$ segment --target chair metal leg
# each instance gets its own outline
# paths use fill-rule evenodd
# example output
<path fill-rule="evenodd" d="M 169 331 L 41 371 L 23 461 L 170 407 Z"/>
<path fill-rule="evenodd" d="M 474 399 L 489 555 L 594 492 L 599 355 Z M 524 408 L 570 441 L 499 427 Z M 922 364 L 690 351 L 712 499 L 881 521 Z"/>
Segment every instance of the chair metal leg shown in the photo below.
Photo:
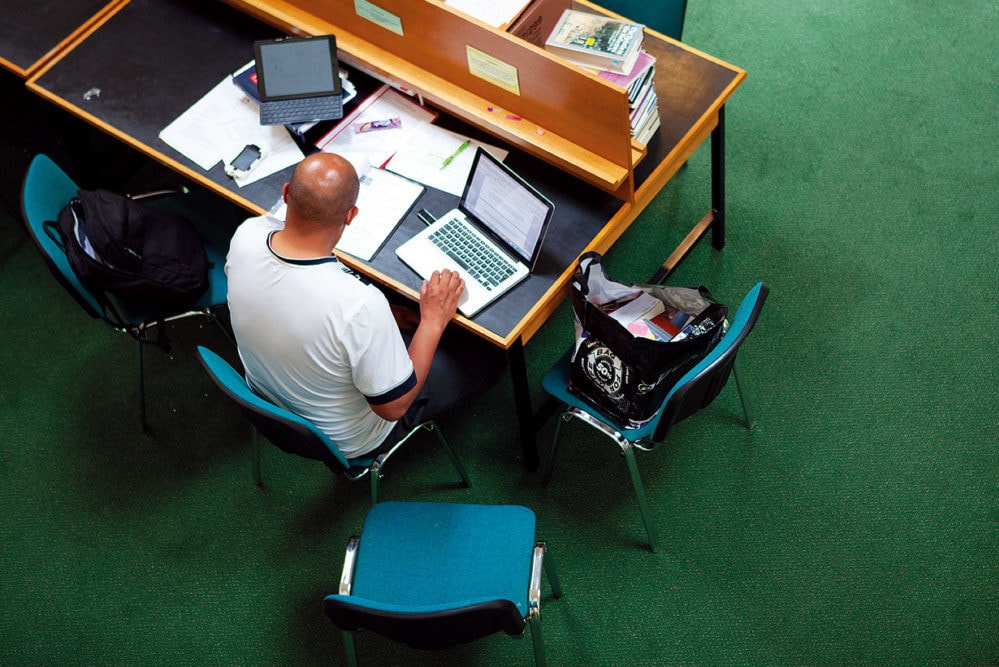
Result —
<path fill-rule="evenodd" d="M 546 548 L 544 555 L 543 564 L 543 568 L 549 580 L 550 585 L 552 589 L 553 598 L 561 598 L 562 592 L 561 582 L 558 573 L 557 568 L 552 560 L 551 554 Z"/>
<path fill-rule="evenodd" d="M 542 483 L 544 487 L 549 483 L 553 474 L 556 461 L 557 450 L 562 427 L 571 417 L 566 413 L 563 412 L 557 419 L 552 445 Z"/>
<path fill-rule="evenodd" d="M 552 587 L 554 597 L 561 597 L 561 585 L 554 567 L 543 541 L 537 541 L 532 553 L 531 573 L 528 592 L 528 609 L 527 620 L 530 627 L 536 665 L 546 665 L 545 650 L 541 625 L 540 605 L 542 572 L 547 573 Z"/>
<path fill-rule="evenodd" d="M 541 626 L 541 621 L 540 617 L 532 617 L 528 621 L 531 633 L 534 653 L 534 658 L 536 667 L 544 667 L 547 665 L 544 642 Z"/>
<path fill-rule="evenodd" d="M 252 467 L 253 481 L 257 486 L 262 488 L 261 463 L 261 450 L 259 433 L 256 428 L 252 428 L 251 446 L 252 450 Z"/>
<path fill-rule="evenodd" d="M 461 478 L 466 488 L 471 488 L 472 484 L 466 470 L 454 451 L 444 436 L 442 431 L 435 422 L 428 422 L 422 425 L 422 428 L 432 431 L 436 436 L 440 444 L 444 448 Z"/>
<path fill-rule="evenodd" d="M 373 508 L 378 502 L 380 471 L 379 467 L 376 463 L 369 471 L 371 504 Z"/>
<path fill-rule="evenodd" d="M 146 415 L 146 403 L 144 373 L 144 355 L 143 342 L 137 339 L 138 382 L 139 396 L 139 422 L 141 431 L 144 433 L 148 432 L 148 427 Z"/>
<path fill-rule="evenodd" d="M 341 633 L 347 664 L 351 667 L 357 667 L 357 661 L 353 637 L 353 632 L 347 631 L 342 631 Z"/>
<path fill-rule="evenodd" d="M 631 479 L 638 501 L 642 520 L 648 535 L 651 551 L 654 553 L 658 551 L 658 541 L 656 531 L 652 519 L 644 489 L 638 470 L 633 448 L 629 446 L 622 449 L 628 468 Z"/>
<path fill-rule="evenodd" d="M 741 379 L 739 368 L 738 357 L 733 364 L 733 375 L 735 379 L 737 388 L 744 414 L 747 428 L 751 431 L 755 426 L 755 422 L 749 398 L 745 387 Z"/>

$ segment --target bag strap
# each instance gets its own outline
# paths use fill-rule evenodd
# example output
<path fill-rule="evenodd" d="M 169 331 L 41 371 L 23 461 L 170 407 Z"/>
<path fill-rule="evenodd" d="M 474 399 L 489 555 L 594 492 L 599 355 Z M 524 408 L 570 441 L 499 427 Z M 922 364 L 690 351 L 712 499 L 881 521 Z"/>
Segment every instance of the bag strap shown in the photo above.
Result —
<path fill-rule="evenodd" d="M 65 253 L 66 249 L 65 240 L 56 221 L 47 220 L 43 222 L 43 229 L 47 236 Z"/>
<path fill-rule="evenodd" d="M 590 274 L 594 266 L 601 268 L 601 264 L 602 256 L 593 250 L 582 255 L 579 260 L 576 273 L 575 271 L 572 278 L 573 285 L 577 293 L 584 297 L 589 294 L 589 284 Z"/>

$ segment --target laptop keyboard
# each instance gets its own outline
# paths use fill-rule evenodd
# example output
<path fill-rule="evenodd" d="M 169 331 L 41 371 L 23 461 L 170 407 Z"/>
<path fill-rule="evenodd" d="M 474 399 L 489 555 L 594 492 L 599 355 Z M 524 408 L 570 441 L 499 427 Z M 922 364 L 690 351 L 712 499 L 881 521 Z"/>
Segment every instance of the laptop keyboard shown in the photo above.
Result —
<path fill-rule="evenodd" d="M 488 290 L 492 290 L 515 272 L 514 268 L 508 259 L 484 242 L 474 234 L 459 220 L 452 218 L 442 225 L 427 237 L 433 244 L 453 259 L 478 283 Z"/>
<path fill-rule="evenodd" d="M 342 105 L 342 94 L 332 96 L 269 101 L 260 105 L 260 123 L 265 125 L 304 122 L 318 120 L 331 120 L 341 118 L 343 114 Z"/>

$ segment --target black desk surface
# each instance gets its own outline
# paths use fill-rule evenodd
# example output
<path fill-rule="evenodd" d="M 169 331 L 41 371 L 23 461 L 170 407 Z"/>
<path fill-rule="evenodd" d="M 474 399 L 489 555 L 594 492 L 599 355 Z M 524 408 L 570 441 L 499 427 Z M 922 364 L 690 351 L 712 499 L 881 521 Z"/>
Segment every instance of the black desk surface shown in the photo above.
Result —
<path fill-rule="evenodd" d="M 290 173 L 290 168 L 282 179 L 269 179 L 236 189 L 219 164 L 206 174 L 199 167 L 158 138 L 158 133 L 233 71 L 253 59 L 252 43 L 256 39 L 280 36 L 279 32 L 215 0 L 132 0 L 38 79 L 34 83 L 94 120 L 106 130 L 143 150 L 156 152 L 193 171 L 200 173 L 222 188 L 267 209 L 280 198 L 280 187 Z M 99 89 L 99 95 L 84 95 L 92 89 Z"/>
<path fill-rule="evenodd" d="M 236 189 L 219 164 L 206 174 L 193 163 L 159 139 L 159 132 L 232 71 L 252 59 L 252 40 L 277 35 L 274 30 L 220 3 L 203 3 L 192 0 L 133 0 L 34 83 L 126 140 L 145 146 L 266 210 L 279 200 L 282 184 L 289 178 L 291 168 L 245 187 Z M 507 162 L 554 202 L 557 210 L 534 275 L 474 318 L 474 322 L 505 338 L 511 333 L 557 279 L 621 206 L 620 200 L 568 177 L 557 169 L 528 156 L 513 151 Z M 430 188 L 370 263 L 373 270 L 418 291 L 420 279 L 394 256 L 394 249 L 422 226 L 414 212 L 424 207 L 437 214 L 454 207 L 457 198 Z M 101 95 L 84 100 L 84 92 L 99 87 Z M 479 137 L 474 129 L 451 125 Z"/>
<path fill-rule="evenodd" d="M 3 0 L 3 15 L 0 25 L 0 63 L 4 63 L 22 76 L 47 54 L 108 4 L 111 0 Z"/>
<path fill-rule="evenodd" d="M 242 188 L 235 188 L 219 164 L 206 173 L 157 137 L 159 132 L 232 71 L 252 59 L 252 41 L 277 35 L 277 31 L 219 2 L 188 0 L 133 0 L 34 82 L 37 86 L 139 149 L 165 157 L 265 210 L 279 200 L 282 184 L 289 178 L 291 168 Z M 557 205 L 553 222 L 534 275 L 473 318 L 473 322 L 504 338 L 514 331 L 562 273 L 621 208 L 621 200 L 567 176 L 557 168 L 514 150 L 506 162 Z M 665 45 L 664 57 L 680 61 L 684 75 L 676 78 L 665 71 L 656 77 L 661 99 L 673 100 L 658 137 L 649 145 L 649 154 L 635 172 L 639 185 L 706 112 L 707 107 L 736 75 L 730 70 L 678 47 Z M 430 189 L 370 263 L 373 270 L 416 291 L 419 278 L 393 255 L 395 248 L 422 226 L 414 214 L 421 207 L 438 214 L 453 207 L 457 198 Z M 84 99 L 85 91 L 100 88 L 100 95 Z M 456 128 L 476 137 L 477 131 L 458 124 Z"/>

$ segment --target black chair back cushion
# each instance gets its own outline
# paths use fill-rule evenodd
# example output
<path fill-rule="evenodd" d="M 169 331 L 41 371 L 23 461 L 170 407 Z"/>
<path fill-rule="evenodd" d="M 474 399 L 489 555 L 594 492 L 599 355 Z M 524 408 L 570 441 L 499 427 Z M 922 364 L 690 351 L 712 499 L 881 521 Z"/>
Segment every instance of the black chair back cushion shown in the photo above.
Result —
<path fill-rule="evenodd" d="M 514 603 L 508 600 L 494 600 L 452 610 L 421 614 L 414 614 L 380 611 L 354 605 L 341 598 L 330 597 L 324 601 L 326 614 L 338 628 L 345 631 L 368 630 L 417 649 L 432 650 L 448 649 L 459 644 L 468 643 L 501 631 L 511 635 L 523 634 L 526 622 Z"/>

